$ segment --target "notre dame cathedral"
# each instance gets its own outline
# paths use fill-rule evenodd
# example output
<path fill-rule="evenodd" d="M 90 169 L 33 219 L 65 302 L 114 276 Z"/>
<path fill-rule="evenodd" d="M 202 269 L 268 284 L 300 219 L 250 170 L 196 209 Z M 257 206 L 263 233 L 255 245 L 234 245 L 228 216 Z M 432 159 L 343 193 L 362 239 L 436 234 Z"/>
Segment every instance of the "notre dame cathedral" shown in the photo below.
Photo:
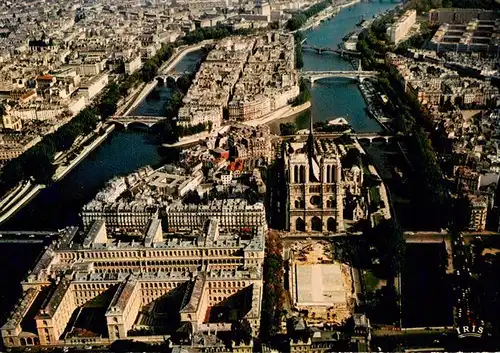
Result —
<path fill-rule="evenodd" d="M 314 138 L 311 118 L 310 132 L 306 142 L 287 141 L 284 150 L 284 162 L 288 193 L 288 227 L 291 232 L 344 232 L 343 210 L 342 171 L 340 159 L 336 144 L 330 140 L 318 140 Z"/>

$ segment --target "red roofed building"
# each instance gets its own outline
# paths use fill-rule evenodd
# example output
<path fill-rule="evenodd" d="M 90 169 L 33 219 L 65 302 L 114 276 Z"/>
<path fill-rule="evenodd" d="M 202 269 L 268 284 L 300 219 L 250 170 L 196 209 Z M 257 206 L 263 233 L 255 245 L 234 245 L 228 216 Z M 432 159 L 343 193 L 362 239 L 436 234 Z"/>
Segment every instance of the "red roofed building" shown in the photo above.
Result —
<path fill-rule="evenodd" d="M 227 170 L 233 172 L 233 176 L 236 178 L 240 177 L 243 170 L 243 162 L 239 160 L 232 162 L 228 165 Z"/>
<path fill-rule="evenodd" d="M 38 76 L 36 79 L 37 86 L 37 90 L 40 91 L 42 91 L 53 86 L 56 82 L 56 78 L 54 76 L 50 75 L 47 74 L 47 75 Z"/>

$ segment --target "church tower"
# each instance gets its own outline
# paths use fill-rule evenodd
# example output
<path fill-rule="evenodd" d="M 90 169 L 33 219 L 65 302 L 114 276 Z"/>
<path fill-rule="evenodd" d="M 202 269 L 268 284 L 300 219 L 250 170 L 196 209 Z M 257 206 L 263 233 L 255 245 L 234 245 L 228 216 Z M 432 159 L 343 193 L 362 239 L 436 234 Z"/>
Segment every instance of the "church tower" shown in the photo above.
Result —
<path fill-rule="evenodd" d="M 321 232 L 325 233 L 332 232 L 338 233 L 344 231 L 343 220 L 343 202 L 341 164 L 336 145 L 333 141 L 317 141 L 314 135 L 312 118 L 311 116 L 309 136 L 305 143 L 291 142 L 287 150 L 286 167 L 288 171 L 288 185 L 289 229 L 293 232 Z"/>

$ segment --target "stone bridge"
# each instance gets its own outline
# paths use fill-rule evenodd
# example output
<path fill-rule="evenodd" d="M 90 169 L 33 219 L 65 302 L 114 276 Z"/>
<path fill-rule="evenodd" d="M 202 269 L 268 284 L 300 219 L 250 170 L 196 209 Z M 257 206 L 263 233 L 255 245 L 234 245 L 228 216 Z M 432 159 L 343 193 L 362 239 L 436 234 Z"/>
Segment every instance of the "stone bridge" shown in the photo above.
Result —
<path fill-rule="evenodd" d="M 362 140 L 369 141 L 370 144 L 375 141 L 384 141 L 387 143 L 394 139 L 398 136 L 389 134 L 386 135 L 379 133 L 336 133 L 314 132 L 314 136 L 320 138 L 337 138 L 346 135 L 356 139 L 360 141 Z"/>
<path fill-rule="evenodd" d="M 373 71 L 353 70 L 349 71 L 302 71 L 301 76 L 306 79 L 312 84 L 314 81 L 326 78 L 350 78 L 359 80 L 363 80 L 365 78 L 373 77 L 378 75 L 378 71 Z"/>
<path fill-rule="evenodd" d="M 313 135 L 317 138 L 335 139 L 344 136 L 348 136 L 356 139 L 360 141 L 364 140 L 370 143 L 376 141 L 380 141 L 380 142 L 384 141 L 387 143 L 402 136 L 401 135 L 397 135 L 386 133 L 388 134 L 380 133 L 356 133 L 334 132 L 320 132 L 316 131 Z M 300 135 L 290 135 L 287 137 L 295 136 L 295 137 L 299 136 L 303 138 L 307 138 L 308 134 L 302 134 Z M 277 136 L 277 140 L 287 136 Z"/>
<path fill-rule="evenodd" d="M 127 128 L 129 124 L 141 124 L 149 128 L 161 121 L 167 118 L 166 117 L 156 116 L 114 116 L 107 121 L 109 122 L 121 125 Z"/>
<path fill-rule="evenodd" d="M 169 73 L 171 74 L 166 74 L 158 75 L 154 78 L 157 80 L 163 80 L 164 83 L 166 83 L 167 79 L 170 77 L 174 78 L 176 81 L 180 76 L 181 78 L 182 74 L 176 73 Z"/>
<path fill-rule="evenodd" d="M 341 48 L 335 49 L 337 48 L 324 47 L 309 45 L 303 45 L 301 50 L 307 51 L 311 51 L 316 52 L 320 54 L 326 53 L 327 54 L 334 54 L 338 55 L 342 57 L 359 57 L 361 56 L 360 52 Z"/>
<path fill-rule="evenodd" d="M 359 140 L 368 140 L 370 144 L 374 141 L 384 141 L 387 143 L 392 139 L 396 138 L 396 136 L 394 135 L 383 135 L 375 133 L 359 133 L 351 135 L 355 137 Z"/>

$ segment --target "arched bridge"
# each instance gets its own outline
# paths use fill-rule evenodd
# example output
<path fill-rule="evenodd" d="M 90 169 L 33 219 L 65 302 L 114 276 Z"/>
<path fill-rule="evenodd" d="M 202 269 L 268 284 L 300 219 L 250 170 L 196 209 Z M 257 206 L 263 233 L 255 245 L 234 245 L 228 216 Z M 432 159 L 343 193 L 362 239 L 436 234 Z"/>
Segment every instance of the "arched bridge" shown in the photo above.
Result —
<path fill-rule="evenodd" d="M 378 71 L 369 71 L 355 70 L 357 71 L 351 70 L 353 71 L 301 71 L 301 76 L 308 80 L 312 83 L 317 80 L 325 78 L 351 78 L 361 80 L 365 78 L 372 77 L 378 75 Z"/>
<path fill-rule="evenodd" d="M 346 56 L 357 57 L 361 57 L 360 52 L 341 48 L 337 49 L 328 47 L 324 47 L 308 45 L 302 45 L 302 49 L 305 51 L 311 51 L 316 52 L 320 54 L 326 53 L 327 54 L 334 54 L 339 55 L 342 57 Z"/>
<path fill-rule="evenodd" d="M 385 135 L 374 133 L 357 133 L 352 135 L 358 139 L 359 140 L 368 140 L 370 144 L 374 141 L 384 141 L 387 143 L 392 139 L 396 138 L 396 136 L 394 135 Z"/>
<path fill-rule="evenodd" d="M 176 73 L 169 73 L 171 74 L 167 74 L 157 75 L 155 79 L 157 80 L 161 79 L 165 82 L 170 77 L 174 78 L 176 81 L 180 76 L 181 78 L 182 74 Z"/>
<path fill-rule="evenodd" d="M 127 128 L 129 124 L 135 123 L 145 125 L 143 126 L 151 127 L 157 123 L 167 118 L 165 117 L 149 116 L 114 116 L 107 121 L 117 124 L 119 124 Z"/>
<path fill-rule="evenodd" d="M 329 139 L 335 139 L 344 136 L 348 136 L 357 139 L 358 141 L 362 140 L 369 141 L 370 143 L 378 141 L 384 141 L 387 143 L 402 136 L 400 135 L 396 135 L 389 133 L 376 133 L 372 132 L 364 133 L 355 133 L 333 132 L 324 132 L 318 131 L 320 132 L 314 132 L 314 136 L 320 139 L 324 138 Z M 283 139 L 283 136 L 278 137 Z M 297 136 L 296 134 L 291 136 Z"/>

